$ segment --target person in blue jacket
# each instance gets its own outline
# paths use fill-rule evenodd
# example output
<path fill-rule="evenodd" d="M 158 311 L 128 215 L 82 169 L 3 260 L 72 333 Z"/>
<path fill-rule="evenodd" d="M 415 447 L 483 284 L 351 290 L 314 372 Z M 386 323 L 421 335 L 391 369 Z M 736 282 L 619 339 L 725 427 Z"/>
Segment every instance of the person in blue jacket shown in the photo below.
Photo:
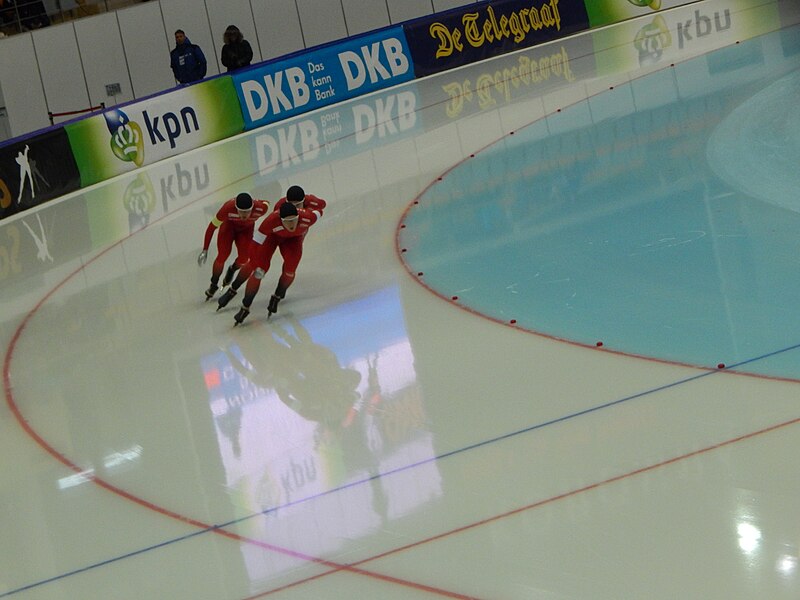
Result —
<path fill-rule="evenodd" d="M 175 32 L 176 47 L 170 52 L 171 60 L 171 65 L 175 78 L 180 84 L 184 85 L 201 80 L 205 77 L 207 69 L 207 64 L 205 56 L 200 47 L 192 43 L 182 30 L 178 28 Z"/>

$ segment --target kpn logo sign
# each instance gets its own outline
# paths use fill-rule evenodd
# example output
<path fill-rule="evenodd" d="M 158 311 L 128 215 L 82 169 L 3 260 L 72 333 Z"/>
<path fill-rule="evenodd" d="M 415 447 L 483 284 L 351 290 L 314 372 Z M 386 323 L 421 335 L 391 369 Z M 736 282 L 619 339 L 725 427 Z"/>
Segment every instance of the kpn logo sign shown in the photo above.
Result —
<path fill-rule="evenodd" d="M 394 28 L 333 45 L 311 53 L 306 53 L 290 59 L 274 63 L 232 76 L 243 110 L 246 130 L 281 120 L 337 102 L 355 97 L 413 79 L 414 73 L 407 42 L 402 28 Z"/>
<path fill-rule="evenodd" d="M 199 120 L 195 109 L 189 105 L 180 109 L 178 114 L 168 110 L 162 114 L 153 114 L 146 109 L 141 110 L 141 117 L 145 127 L 146 136 L 139 123 L 130 120 L 127 114 L 121 110 L 117 109 L 109 111 L 103 115 L 109 132 L 111 136 L 110 143 L 113 154 L 120 160 L 133 163 L 137 166 L 143 166 L 145 159 L 145 142 L 149 147 L 157 148 L 162 144 L 167 144 L 170 149 L 176 149 L 179 138 L 183 135 L 190 135 L 200 130 Z"/>
<path fill-rule="evenodd" d="M 144 148 L 144 142 L 141 127 L 137 122 L 131 122 L 127 114 L 121 110 L 110 110 L 103 115 L 108 130 L 111 136 L 109 141 L 112 152 L 120 160 L 134 163 L 137 167 L 143 165 L 145 157 Z"/>

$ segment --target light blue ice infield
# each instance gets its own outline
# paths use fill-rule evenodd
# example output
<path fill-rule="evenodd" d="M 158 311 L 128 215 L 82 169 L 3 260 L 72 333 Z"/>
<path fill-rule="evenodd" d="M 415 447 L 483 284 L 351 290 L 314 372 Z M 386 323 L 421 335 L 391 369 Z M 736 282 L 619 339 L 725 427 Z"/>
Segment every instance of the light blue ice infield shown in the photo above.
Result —
<path fill-rule="evenodd" d="M 409 209 L 397 239 L 410 272 L 424 272 L 424 284 L 445 298 L 499 321 L 560 338 L 667 361 L 710 367 L 746 361 L 800 344 L 800 29 L 792 28 L 748 41 L 659 71 L 583 101 L 520 129 L 447 172 Z M 800 352 L 795 349 L 746 366 L 743 370 L 769 376 L 800 379 Z"/>

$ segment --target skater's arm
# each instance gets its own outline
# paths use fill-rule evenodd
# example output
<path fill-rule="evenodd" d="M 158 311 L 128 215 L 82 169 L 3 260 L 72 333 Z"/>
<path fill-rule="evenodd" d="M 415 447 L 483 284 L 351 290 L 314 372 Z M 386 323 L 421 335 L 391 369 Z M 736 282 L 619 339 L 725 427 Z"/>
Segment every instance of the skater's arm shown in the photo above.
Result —
<path fill-rule="evenodd" d="M 206 251 L 208 250 L 214 233 L 217 228 L 221 225 L 221 221 L 218 220 L 216 215 L 210 222 L 205 232 L 203 246 L 203 250 Z"/>

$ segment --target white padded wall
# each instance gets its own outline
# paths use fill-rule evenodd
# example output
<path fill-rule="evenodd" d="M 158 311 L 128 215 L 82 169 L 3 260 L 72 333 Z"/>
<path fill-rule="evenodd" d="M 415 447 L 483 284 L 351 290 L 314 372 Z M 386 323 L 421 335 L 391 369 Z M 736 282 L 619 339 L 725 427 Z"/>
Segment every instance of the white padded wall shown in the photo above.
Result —
<path fill-rule="evenodd" d="M 206 0 L 205 4 L 210 23 L 217 63 L 220 72 L 228 71 L 222 64 L 220 59 L 223 42 L 224 31 L 230 24 L 239 28 L 245 38 L 250 44 L 253 50 L 253 63 L 261 62 L 261 54 L 250 5 L 250 0 L 226 0 L 222 3 L 218 0 Z"/>
<path fill-rule="evenodd" d="M 75 32 L 74 23 L 69 23 L 48 27 L 31 32 L 48 107 L 51 112 L 63 112 L 84 109 L 91 107 Z M 55 123 L 63 122 L 76 116 L 55 118 Z"/>
<path fill-rule="evenodd" d="M 174 42 L 174 34 L 166 32 L 162 20 L 159 2 L 146 2 L 133 7 L 121 10 L 116 13 L 122 38 L 129 74 L 134 96 L 140 98 L 172 87 L 176 85 L 170 66 L 169 52 Z"/>
<path fill-rule="evenodd" d="M 308 48 L 335 40 L 346 38 L 348 34 L 345 24 L 344 16 L 340 0 L 297 0 L 297 4 L 306 47 Z"/>
<path fill-rule="evenodd" d="M 0 40 L 0 80 L 7 113 L 10 136 L 15 137 L 48 126 L 47 106 L 35 56 L 31 34 L 20 34 Z"/>
<path fill-rule="evenodd" d="M 305 47 L 295 0 L 252 0 L 252 7 L 261 48 L 262 60 L 267 60 L 300 50 Z"/>
<path fill-rule="evenodd" d="M 395 24 L 433 13 L 432 0 L 388 0 L 388 7 L 391 23 Z"/>
<path fill-rule="evenodd" d="M 91 105 L 95 106 L 103 102 L 109 107 L 129 101 L 134 99 L 118 24 L 115 13 L 105 13 L 75 21 L 75 29 L 87 84 Z M 120 83 L 121 92 L 113 97 L 107 95 L 106 84 Z"/>
<path fill-rule="evenodd" d="M 476 2 L 473 0 L 468 1 L 462 0 L 432 0 L 434 9 L 434 12 L 439 12 L 462 6 Z"/>
<path fill-rule="evenodd" d="M 385 3 L 374 0 L 342 0 L 342 4 L 344 9 L 344 13 L 348 34 L 352 36 L 390 25 L 388 10 Z"/>
<path fill-rule="evenodd" d="M 215 48 L 212 34 L 205 7 L 204 0 L 160 0 L 162 13 L 170 50 L 175 47 L 174 32 L 178 29 L 182 29 L 191 42 L 199 46 L 202 50 L 206 57 L 208 65 L 207 76 L 211 76 L 219 73 L 218 61 L 215 56 Z"/>

